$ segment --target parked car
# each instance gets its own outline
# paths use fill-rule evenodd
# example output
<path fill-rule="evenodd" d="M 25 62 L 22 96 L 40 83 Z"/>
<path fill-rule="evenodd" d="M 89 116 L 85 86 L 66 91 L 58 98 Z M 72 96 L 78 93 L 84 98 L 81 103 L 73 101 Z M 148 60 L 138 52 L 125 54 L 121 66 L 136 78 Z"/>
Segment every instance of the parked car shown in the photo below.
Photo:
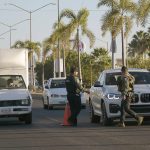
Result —
<path fill-rule="evenodd" d="M 121 94 L 118 90 L 116 83 L 116 79 L 121 75 L 121 73 L 120 69 L 113 69 L 111 70 L 106 70 L 101 73 L 98 79 L 95 83 L 90 89 L 89 101 L 90 109 L 90 118 L 92 123 L 100 122 L 104 125 L 111 125 L 113 121 L 114 120 L 120 117 Z M 132 109 L 137 113 L 145 118 L 150 120 L 150 73 L 148 70 L 140 69 L 129 69 L 129 73 L 135 77 L 135 83 L 134 87 L 135 97 L 134 101 L 131 102 L 131 109 Z"/>
<path fill-rule="evenodd" d="M 67 102 L 67 93 L 65 83 L 65 78 L 51 78 L 51 80 L 50 78 L 45 86 L 43 93 L 43 105 L 44 109 L 49 108 L 47 109 L 52 109 L 56 106 L 65 106 Z M 86 98 L 84 93 L 81 94 L 81 99 L 82 107 L 85 108 L 86 108 Z"/>

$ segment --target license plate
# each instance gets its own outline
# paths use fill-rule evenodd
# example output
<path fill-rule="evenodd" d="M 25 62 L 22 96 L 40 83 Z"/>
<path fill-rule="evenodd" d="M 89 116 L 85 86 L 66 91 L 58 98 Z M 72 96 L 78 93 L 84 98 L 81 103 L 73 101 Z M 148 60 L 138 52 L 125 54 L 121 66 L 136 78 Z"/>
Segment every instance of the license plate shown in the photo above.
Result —
<path fill-rule="evenodd" d="M 10 113 L 11 111 L 11 109 L 9 108 L 3 108 L 2 110 L 1 108 L 1 113 Z"/>

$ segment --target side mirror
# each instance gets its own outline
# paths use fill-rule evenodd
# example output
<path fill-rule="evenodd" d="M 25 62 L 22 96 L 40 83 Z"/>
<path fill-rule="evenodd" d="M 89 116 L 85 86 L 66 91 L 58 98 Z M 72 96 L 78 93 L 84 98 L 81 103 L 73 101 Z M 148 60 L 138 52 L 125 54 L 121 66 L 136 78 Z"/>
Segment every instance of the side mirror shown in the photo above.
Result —
<path fill-rule="evenodd" d="M 103 87 L 103 85 L 101 85 L 99 81 L 96 81 L 94 85 L 94 87 Z"/>

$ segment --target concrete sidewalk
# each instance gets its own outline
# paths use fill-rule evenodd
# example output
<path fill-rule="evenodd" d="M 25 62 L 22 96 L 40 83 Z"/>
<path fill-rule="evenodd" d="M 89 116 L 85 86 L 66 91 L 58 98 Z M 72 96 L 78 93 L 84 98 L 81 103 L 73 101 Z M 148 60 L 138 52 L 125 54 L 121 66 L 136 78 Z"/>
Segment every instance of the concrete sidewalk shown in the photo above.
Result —
<path fill-rule="evenodd" d="M 32 92 L 31 95 L 33 99 L 43 100 L 42 99 L 42 93 L 38 93 Z"/>

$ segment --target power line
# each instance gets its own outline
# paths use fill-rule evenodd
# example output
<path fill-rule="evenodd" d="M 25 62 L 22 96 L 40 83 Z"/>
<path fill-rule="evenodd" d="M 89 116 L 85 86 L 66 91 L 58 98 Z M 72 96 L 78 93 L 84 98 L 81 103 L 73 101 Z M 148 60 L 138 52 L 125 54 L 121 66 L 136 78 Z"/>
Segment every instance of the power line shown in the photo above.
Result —
<path fill-rule="evenodd" d="M 0 9 L 0 11 L 8 11 L 21 12 L 21 10 L 13 9 Z M 88 11 L 93 12 L 103 12 L 107 10 L 102 10 L 92 9 L 88 9 Z M 45 9 L 47 10 L 43 10 L 43 12 L 46 11 L 56 11 L 56 9 Z M 73 9 L 73 11 L 79 11 L 81 9 Z M 66 9 L 65 7 L 64 9 Z"/>

